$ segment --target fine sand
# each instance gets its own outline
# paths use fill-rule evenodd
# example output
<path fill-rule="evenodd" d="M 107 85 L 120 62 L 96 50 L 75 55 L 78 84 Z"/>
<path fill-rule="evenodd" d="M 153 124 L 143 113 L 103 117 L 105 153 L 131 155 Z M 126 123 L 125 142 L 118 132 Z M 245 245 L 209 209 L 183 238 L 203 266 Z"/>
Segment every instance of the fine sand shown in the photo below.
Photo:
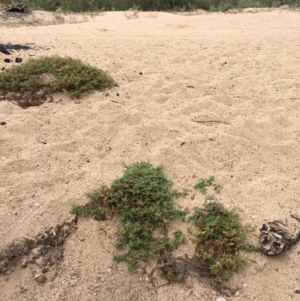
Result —
<path fill-rule="evenodd" d="M 124 162 L 148 161 L 155 165 L 162 164 L 167 175 L 174 183 L 174 188 L 186 188 L 190 191 L 188 196 L 177 201 L 177 206 L 191 208 L 204 203 L 204 196 L 192 188 L 198 178 L 206 178 L 212 174 L 223 188 L 217 199 L 229 208 L 240 207 L 243 222 L 252 224 L 255 229 L 249 239 L 254 243 L 258 243 L 259 230 L 264 222 L 277 219 L 286 220 L 295 228 L 300 228 L 300 222 L 290 217 L 291 213 L 300 213 L 299 193 L 300 189 L 300 16 L 298 11 L 276 10 L 256 13 L 179 15 L 159 12 L 139 13 L 138 18 L 128 19 L 123 12 L 109 12 L 83 23 L 28 27 L 0 27 L 1 43 L 28 44 L 34 49 L 12 53 L 11 58 L 20 57 L 24 60 L 49 55 L 71 56 L 108 72 L 119 85 L 108 91 L 93 93 L 79 100 L 69 98 L 64 95 L 54 95 L 54 102 L 24 109 L 10 102 L 0 100 L 0 122 L 7 123 L 0 126 L 0 247 L 3 251 L 12 241 L 23 237 L 32 238 L 46 228 L 63 222 L 71 216 L 69 212 L 72 204 L 83 204 L 87 202 L 86 193 L 121 176 Z M 37 261 L 24 268 L 17 266 L 8 275 L 0 274 L 0 301 L 46 300 L 50 301 L 143 300 L 147 301 L 214 300 L 221 294 L 208 284 L 207 279 L 191 275 L 185 283 L 154 287 L 147 280 L 147 274 L 153 267 L 151 263 L 143 267 L 135 274 L 129 274 L 125 265 L 113 263 L 115 232 L 115 220 L 101 222 L 91 219 L 79 219 L 78 228 L 65 242 L 64 253 L 53 278 L 46 273 L 47 281 L 41 284 L 36 278 L 42 263 Z M 281 256 L 271 258 L 261 254 L 248 254 L 257 263 L 248 264 L 230 279 L 227 285 L 238 289 L 234 296 L 224 296 L 226 300 L 265 301 L 300 300 L 295 290 L 300 288 L 300 245 L 297 244 Z M 193 253 L 194 245 L 189 240 L 179 253 Z M 0 68 L 12 66 L 2 61 L 9 56 L 0 53 Z M 159 285 L 164 283 L 155 272 Z"/>

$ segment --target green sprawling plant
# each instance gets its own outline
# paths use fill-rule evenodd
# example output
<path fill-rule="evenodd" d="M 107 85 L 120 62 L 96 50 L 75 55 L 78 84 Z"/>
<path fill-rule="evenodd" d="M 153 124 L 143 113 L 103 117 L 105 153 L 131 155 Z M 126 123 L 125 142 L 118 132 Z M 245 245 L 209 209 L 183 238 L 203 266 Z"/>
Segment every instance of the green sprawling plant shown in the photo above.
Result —
<path fill-rule="evenodd" d="M 167 227 L 171 219 L 176 218 L 182 218 L 186 212 L 177 210 L 173 207 L 174 203 L 174 197 L 179 194 L 172 190 L 172 182 L 163 174 L 161 166 L 155 167 L 146 162 L 140 162 L 129 165 L 125 165 L 125 170 L 123 176 L 113 181 L 110 186 L 102 186 L 98 189 L 88 194 L 89 203 L 84 206 L 73 205 L 71 213 L 81 216 L 93 216 L 99 219 L 105 218 L 105 215 L 109 213 L 115 213 L 119 215 L 119 222 L 117 230 L 116 248 L 123 251 L 113 257 L 117 261 L 126 261 L 130 271 L 135 271 L 138 261 L 146 261 L 152 254 L 157 262 L 165 262 L 169 260 L 171 252 L 181 243 L 184 242 L 185 237 L 180 231 L 176 231 L 173 238 L 168 237 Z"/>
<path fill-rule="evenodd" d="M 250 251 L 255 249 L 255 247 L 246 243 L 246 235 L 251 230 L 249 225 L 243 226 L 240 221 L 238 212 L 234 210 L 228 210 L 221 204 L 215 201 L 206 201 L 203 209 L 197 207 L 194 209 L 194 213 L 189 219 L 193 221 L 195 228 L 194 230 L 189 229 L 196 244 L 196 254 L 199 258 L 199 260 L 206 263 L 211 274 L 215 277 L 218 282 L 228 278 L 232 272 L 244 265 L 248 261 L 240 254 L 239 250 L 246 250 Z"/>
<path fill-rule="evenodd" d="M 207 179 L 202 179 L 204 178 L 199 179 L 199 181 L 194 187 L 194 188 L 199 189 L 202 193 L 206 193 L 208 187 L 213 187 L 214 191 L 217 193 L 219 193 L 221 191 L 221 187 L 220 185 L 215 183 L 215 177 L 213 176 L 211 176 Z"/>
<path fill-rule="evenodd" d="M 23 64 L 14 66 L 1 72 L 0 75 L 0 94 L 5 94 L 9 92 L 13 92 L 19 94 L 20 97 L 30 97 L 35 95 L 39 91 L 41 91 L 45 94 L 56 92 L 66 92 L 74 96 L 78 97 L 93 90 L 97 90 L 101 91 L 112 86 L 113 84 L 113 79 L 103 71 L 94 67 L 84 64 L 79 60 L 68 57 L 50 56 L 52 57 L 42 57 L 38 59 L 32 59 Z"/>

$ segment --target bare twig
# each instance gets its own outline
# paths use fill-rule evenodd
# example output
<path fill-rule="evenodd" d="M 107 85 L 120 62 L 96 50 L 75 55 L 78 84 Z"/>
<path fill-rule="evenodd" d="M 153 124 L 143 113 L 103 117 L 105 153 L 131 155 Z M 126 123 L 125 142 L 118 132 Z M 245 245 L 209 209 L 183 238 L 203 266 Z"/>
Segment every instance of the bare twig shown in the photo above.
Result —
<path fill-rule="evenodd" d="M 162 268 L 166 266 L 170 266 L 175 262 L 171 261 L 168 261 L 168 262 L 160 264 L 158 264 L 155 266 L 153 268 L 148 275 L 150 281 L 153 286 L 155 286 L 155 282 L 154 284 L 155 278 L 153 276 L 154 272 L 158 269 Z"/>
<path fill-rule="evenodd" d="M 291 214 L 289 215 L 295 219 L 300 222 L 300 215 L 295 213 L 296 214 Z"/>
<path fill-rule="evenodd" d="M 225 122 L 227 121 L 213 120 L 196 120 L 192 119 L 191 121 L 198 123 L 221 123 L 230 125 L 229 124 L 231 123 Z"/>
<path fill-rule="evenodd" d="M 55 281 L 54 280 L 58 274 L 58 250 L 57 243 L 55 243 L 54 253 L 55 261 L 55 271 L 53 276 L 51 280 L 51 281 Z M 52 248 L 51 246 L 48 247 Z"/>

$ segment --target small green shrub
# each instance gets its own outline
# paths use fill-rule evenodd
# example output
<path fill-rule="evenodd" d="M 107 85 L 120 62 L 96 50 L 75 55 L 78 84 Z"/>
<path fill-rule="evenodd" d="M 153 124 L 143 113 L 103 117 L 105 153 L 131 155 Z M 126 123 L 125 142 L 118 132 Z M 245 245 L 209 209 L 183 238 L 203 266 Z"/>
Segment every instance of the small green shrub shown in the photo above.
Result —
<path fill-rule="evenodd" d="M 219 282 L 229 277 L 232 273 L 249 261 L 241 255 L 240 250 L 252 251 L 257 249 L 253 246 L 246 243 L 246 235 L 251 229 L 249 225 L 244 226 L 240 221 L 237 210 L 227 210 L 211 196 L 206 197 L 204 208 L 196 207 L 189 220 L 193 222 L 193 227 L 188 229 L 196 246 L 196 250 L 194 258 L 172 257 L 172 251 L 185 241 L 185 235 L 180 231 L 175 231 L 172 238 L 168 234 L 167 228 L 170 221 L 175 218 L 184 220 L 188 210 L 181 211 L 174 209 L 174 198 L 186 195 L 188 191 L 179 192 L 172 190 L 172 182 L 166 178 L 162 171 L 162 167 L 153 167 L 149 162 L 139 162 L 126 166 L 123 176 L 113 181 L 110 186 L 103 185 L 98 189 L 88 194 L 89 202 L 83 206 L 74 205 L 70 212 L 81 216 L 92 216 L 99 220 L 105 219 L 106 215 L 117 214 L 119 218 L 115 247 L 120 251 L 113 258 L 118 262 L 123 261 L 127 263 L 129 270 L 134 272 L 139 261 L 147 261 L 150 257 L 158 263 L 149 274 L 149 279 L 153 282 L 153 274 L 156 269 L 160 269 L 161 275 L 170 281 L 182 281 L 186 276 L 189 269 L 200 267 L 207 268 L 210 273 Z M 214 183 L 214 176 L 206 179 L 201 179 L 199 188 L 203 190 L 210 186 L 219 191 L 220 186 Z"/>
<path fill-rule="evenodd" d="M 129 9 L 129 11 L 124 12 L 124 15 L 127 20 L 129 20 L 133 19 L 138 18 L 138 14 L 140 10 L 140 7 L 134 3 L 133 4 L 133 5 L 131 9 Z"/>
<path fill-rule="evenodd" d="M 195 189 L 199 189 L 202 193 L 206 193 L 208 187 L 213 187 L 214 191 L 217 193 L 219 193 L 221 191 L 221 187 L 220 185 L 215 183 L 215 179 L 214 176 L 212 176 L 207 179 L 202 179 L 204 178 L 199 179 L 198 183 L 194 186 Z"/>
<path fill-rule="evenodd" d="M 79 60 L 68 57 L 50 56 L 52 57 L 44 57 L 37 59 L 32 59 L 23 64 L 14 66 L 1 72 L 0 75 L 0 94 L 5 94 L 9 92 L 13 92 L 18 94 L 22 97 L 27 97 L 34 96 L 37 92 L 42 90 L 44 94 L 47 94 L 55 92 L 66 92 L 74 96 L 78 97 L 93 90 L 97 90 L 101 91 L 112 86 L 114 81 L 111 77 L 101 70 L 83 63 Z"/>
<path fill-rule="evenodd" d="M 243 226 L 239 219 L 239 214 L 234 210 L 226 210 L 223 205 L 215 201 L 206 201 L 203 209 L 196 207 L 194 210 L 194 214 L 189 218 L 194 222 L 195 230 L 189 230 L 196 244 L 196 253 L 200 261 L 206 263 L 210 272 L 218 282 L 227 279 L 233 271 L 235 271 L 246 263 L 248 261 L 240 254 L 239 250 L 254 250 L 255 247 L 246 243 L 246 235 L 250 230 L 250 226 Z"/>
<path fill-rule="evenodd" d="M 72 206 L 71 213 L 81 216 L 87 216 L 92 215 L 98 218 L 105 218 L 106 213 L 114 213 L 119 215 L 119 222 L 117 230 L 116 247 L 122 252 L 114 256 L 114 260 L 127 262 L 130 271 L 135 271 L 138 261 L 147 261 L 151 254 L 156 261 L 163 262 L 168 260 L 172 251 L 185 241 L 185 237 L 180 231 L 176 231 L 173 238 L 168 237 L 167 227 L 171 219 L 178 218 L 182 219 L 185 214 L 185 212 L 174 209 L 174 197 L 180 194 L 172 189 L 172 182 L 163 174 L 161 166 L 157 167 L 153 167 L 150 163 L 144 162 L 139 162 L 126 166 L 123 176 L 113 181 L 110 186 L 102 186 L 98 189 L 88 194 L 89 203 L 84 206 Z"/>

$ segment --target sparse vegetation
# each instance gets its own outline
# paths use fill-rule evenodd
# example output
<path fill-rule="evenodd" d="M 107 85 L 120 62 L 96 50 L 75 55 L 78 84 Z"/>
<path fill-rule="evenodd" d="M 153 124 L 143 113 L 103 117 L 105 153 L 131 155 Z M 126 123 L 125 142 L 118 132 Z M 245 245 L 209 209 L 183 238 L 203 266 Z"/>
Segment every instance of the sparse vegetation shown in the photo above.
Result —
<path fill-rule="evenodd" d="M 138 14 L 140 10 L 140 7 L 134 3 L 133 2 L 133 7 L 129 9 L 129 10 L 124 13 L 126 19 L 128 20 L 138 18 Z"/>
<path fill-rule="evenodd" d="M 283 5 L 288 5 L 291 7 L 300 7 L 300 0 L 171 0 L 173 1 L 165 0 L 121 0 L 71 0 L 50 0 L 46 1 L 42 0 L 28 0 L 26 1 L 31 8 L 51 11 L 55 11 L 59 8 L 66 12 L 86 12 L 97 11 L 103 9 L 107 11 L 112 11 L 116 10 L 121 11 L 126 11 L 135 6 L 139 6 L 142 11 L 192 11 L 198 9 L 203 9 L 209 11 L 224 11 L 235 8 L 258 7 L 279 7 Z"/>
<path fill-rule="evenodd" d="M 215 201 L 206 201 L 204 208 L 195 207 L 193 215 L 189 219 L 194 222 L 195 229 L 189 229 L 190 233 L 192 234 L 193 240 L 196 244 L 196 256 L 198 256 L 200 262 L 206 263 L 210 272 L 218 282 L 227 279 L 233 271 L 235 271 L 244 265 L 248 260 L 241 255 L 240 250 L 254 251 L 255 247 L 246 243 L 246 235 L 251 229 L 249 225 L 243 226 L 240 221 L 238 212 L 235 210 L 228 210 L 221 204 Z"/>
<path fill-rule="evenodd" d="M 65 22 L 65 17 L 64 17 L 62 12 L 61 9 L 58 9 L 52 13 L 53 15 L 53 19 L 52 24 L 61 24 Z"/>
<path fill-rule="evenodd" d="M 101 91 L 113 86 L 113 81 L 111 77 L 101 70 L 83 63 L 79 60 L 73 59 L 69 57 L 64 57 L 52 56 L 50 57 L 44 57 L 37 59 L 32 59 L 23 64 L 14 66 L 0 73 L 0 94 L 5 94 L 12 92 L 19 95 L 19 97 L 31 97 L 42 90 L 43 94 L 47 94 L 55 92 L 65 92 L 77 97 L 78 97 L 93 90 L 97 90 Z"/>
<path fill-rule="evenodd" d="M 215 183 L 215 179 L 214 176 L 210 176 L 208 179 L 204 179 L 204 178 L 199 179 L 198 183 L 194 186 L 195 189 L 199 189 L 202 193 L 206 193 L 208 187 L 213 187 L 213 188 L 216 193 L 219 193 L 221 191 L 221 187 L 220 185 Z"/>
<path fill-rule="evenodd" d="M 168 233 L 168 225 L 172 219 L 184 220 L 188 210 L 178 210 L 174 208 L 174 198 L 186 195 L 188 191 L 179 192 L 172 189 L 172 182 L 163 174 L 161 166 L 155 167 L 146 162 L 139 162 L 126 166 L 123 176 L 113 181 L 110 186 L 103 185 L 98 189 L 88 194 L 89 202 L 82 206 L 74 205 L 71 210 L 72 213 L 82 217 L 91 216 L 98 220 L 103 220 L 109 215 L 115 214 L 119 217 L 116 235 L 116 247 L 119 251 L 113 260 L 126 262 L 130 271 L 134 272 L 139 261 L 155 260 L 157 264 L 148 276 L 152 283 L 154 270 L 160 269 L 161 275 L 171 281 L 181 281 L 185 278 L 187 266 L 192 267 L 200 266 L 209 271 L 218 282 L 228 278 L 232 272 L 244 265 L 248 261 L 241 255 L 240 250 L 255 250 L 253 246 L 246 243 L 246 236 L 250 229 L 250 225 L 242 226 L 237 210 L 227 210 L 211 196 L 205 203 L 204 208 L 196 207 L 189 220 L 193 222 L 193 228 L 187 229 L 196 245 L 196 254 L 193 258 L 173 257 L 172 251 L 185 241 L 185 235 L 180 231 L 175 231 L 172 238 Z M 204 189 L 208 186 L 212 186 L 218 190 L 221 186 L 214 184 L 214 176 L 202 181 L 201 188 Z"/>
<path fill-rule="evenodd" d="M 172 219 L 178 218 L 182 219 L 186 212 L 174 209 L 174 196 L 179 194 L 172 189 L 172 182 L 163 174 L 161 166 L 157 167 L 153 167 L 150 163 L 144 162 L 139 162 L 126 166 L 123 176 L 113 181 L 110 186 L 102 186 L 98 189 L 87 195 L 90 200 L 88 204 L 84 206 L 73 206 L 71 212 L 80 216 L 93 216 L 99 219 L 103 219 L 108 214 L 116 214 L 120 217 L 117 231 L 116 248 L 122 252 L 113 257 L 118 262 L 123 261 L 127 262 L 130 271 L 135 271 L 138 261 L 147 261 L 150 256 L 158 262 L 164 262 L 169 260 L 172 251 L 178 247 L 185 239 L 184 235 L 179 231 L 174 232 L 171 239 L 168 234 L 167 227 Z"/>

